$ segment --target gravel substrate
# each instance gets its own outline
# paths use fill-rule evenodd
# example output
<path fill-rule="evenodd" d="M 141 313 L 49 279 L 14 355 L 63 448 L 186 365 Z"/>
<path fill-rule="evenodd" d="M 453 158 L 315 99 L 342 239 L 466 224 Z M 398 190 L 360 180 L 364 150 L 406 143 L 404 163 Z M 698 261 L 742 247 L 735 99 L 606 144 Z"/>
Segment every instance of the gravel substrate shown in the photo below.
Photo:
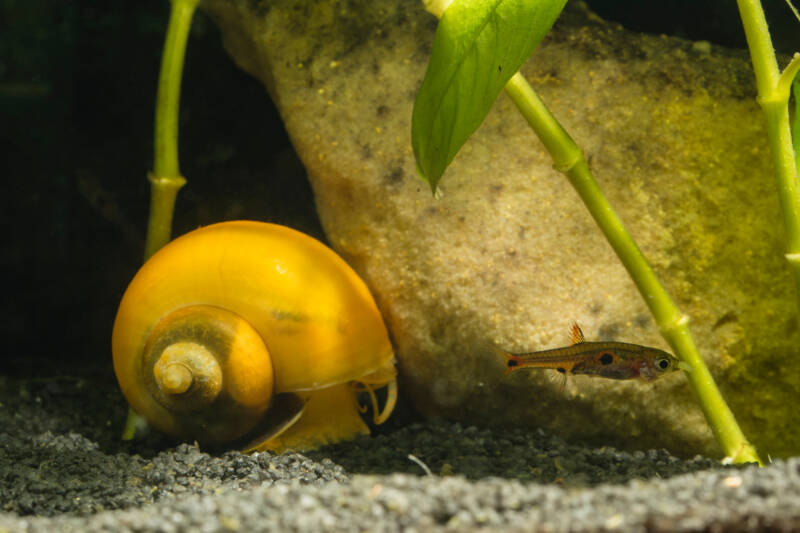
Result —
<path fill-rule="evenodd" d="M 119 443 L 115 424 L 126 410 L 114 387 L 78 378 L 27 381 L 0 380 L 0 531 L 376 531 L 498 530 L 579 531 L 753 531 L 800 529 L 800 459 L 778 461 L 766 468 L 725 466 L 708 459 L 681 460 L 663 451 L 625 453 L 611 448 L 583 448 L 538 430 L 474 428 L 440 420 L 399 424 L 382 434 L 310 453 L 275 456 L 265 453 L 247 456 L 234 452 L 205 453 L 193 445 L 171 443 L 156 435 L 136 443 Z"/>

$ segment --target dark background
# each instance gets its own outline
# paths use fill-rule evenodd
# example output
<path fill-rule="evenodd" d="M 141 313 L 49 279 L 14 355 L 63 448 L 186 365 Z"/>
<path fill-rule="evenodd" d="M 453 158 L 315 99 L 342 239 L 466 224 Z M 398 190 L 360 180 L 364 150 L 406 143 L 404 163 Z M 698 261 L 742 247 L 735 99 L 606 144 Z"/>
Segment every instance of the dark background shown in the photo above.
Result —
<path fill-rule="evenodd" d="M 110 331 L 119 297 L 141 262 L 149 192 L 146 176 L 152 165 L 152 120 L 160 54 L 169 8 L 168 1 L 103 1 L 7 0 L 0 3 L 0 174 L 2 182 L 0 273 L 5 281 L 0 309 L 0 336 L 4 341 L 0 376 L 43 376 L 68 373 L 111 373 Z M 321 238 L 309 187 L 275 110 L 261 84 L 236 68 L 222 48 L 219 33 L 202 11 L 196 17 L 188 46 L 181 104 L 180 140 L 181 170 L 190 182 L 179 195 L 175 221 L 176 235 L 203 224 L 227 219 L 252 218 L 284 223 Z M 637 31 L 668 34 L 740 48 L 746 45 L 734 1 L 594 1 L 587 2 L 600 15 Z M 800 25 L 783 0 L 764 1 L 776 46 L 786 54 L 800 48 Z"/>

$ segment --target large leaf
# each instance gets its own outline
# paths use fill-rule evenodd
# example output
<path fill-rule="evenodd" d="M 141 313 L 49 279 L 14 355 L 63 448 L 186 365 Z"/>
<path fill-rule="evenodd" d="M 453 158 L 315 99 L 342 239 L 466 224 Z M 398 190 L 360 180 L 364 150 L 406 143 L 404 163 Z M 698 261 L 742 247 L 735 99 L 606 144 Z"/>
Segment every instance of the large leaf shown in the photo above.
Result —
<path fill-rule="evenodd" d="M 443 14 L 435 36 L 429 65 L 415 102 L 412 119 L 412 143 L 419 173 L 435 191 L 441 176 L 460 148 L 481 123 L 501 90 L 532 52 L 549 30 L 563 8 L 566 0 L 454 0 Z"/>

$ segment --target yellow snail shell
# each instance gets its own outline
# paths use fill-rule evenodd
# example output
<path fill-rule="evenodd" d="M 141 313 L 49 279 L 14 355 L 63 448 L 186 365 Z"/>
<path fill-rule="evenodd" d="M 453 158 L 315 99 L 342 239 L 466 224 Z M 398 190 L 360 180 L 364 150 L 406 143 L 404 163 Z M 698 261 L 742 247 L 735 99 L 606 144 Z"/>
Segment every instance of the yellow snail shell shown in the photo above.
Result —
<path fill-rule="evenodd" d="M 210 225 L 179 237 L 157 252 L 138 272 L 122 297 L 112 336 L 113 366 L 123 393 L 134 411 L 159 430 L 177 437 L 215 444 L 246 440 L 245 451 L 262 450 L 309 449 L 369 432 L 360 415 L 356 395 L 360 387 L 371 394 L 377 424 L 390 415 L 396 396 L 394 358 L 386 327 L 367 286 L 337 254 L 313 238 L 284 226 L 252 221 L 234 221 Z M 379 413 L 371 389 L 389 386 L 385 409 Z"/>

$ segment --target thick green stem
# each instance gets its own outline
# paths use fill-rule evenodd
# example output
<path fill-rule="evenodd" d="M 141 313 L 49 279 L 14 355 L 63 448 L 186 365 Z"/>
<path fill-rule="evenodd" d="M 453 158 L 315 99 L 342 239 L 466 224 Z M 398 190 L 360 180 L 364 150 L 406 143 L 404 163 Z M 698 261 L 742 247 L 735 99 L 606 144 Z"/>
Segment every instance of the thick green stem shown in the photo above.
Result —
<path fill-rule="evenodd" d="M 779 70 L 767 24 L 761 4 L 759 0 L 737 0 L 738 5 L 752 60 L 758 93 L 757 100 L 765 114 L 767 126 L 768 139 L 773 158 L 778 186 L 778 191 L 786 229 L 787 241 L 786 257 L 793 271 L 798 297 L 800 297 L 800 185 L 798 181 L 798 167 L 790 129 L 788 104 L 791 84 L 800 66 L 800 55 L 796 54 L 782 74 Z"/>
<path fill-rule="evenodd" d="M 662 334 L 687 368 L 688 379 L 697 396 L 704 414 L 725 455 L 737 462 L 761 462 L 755 450 L 743 434 L 697 350 L 688 328 L 689 317 L 681 313 L 660 283 L 641 252 L 625 228 L 622 221 L 606 199 L 591 173 L 582 152 L 550 112 L 522 75 L 517 72 L 504 88 L 553 158 L 555 168 L 566 175 L 634 281 L 660 328 Z"/>
<path fill-rule="evenodd" d="M 171 238 L 174 208 L 177 192 L 187 182 L 180 173 L 178 159 L 178 126 L 180 91 L 186 45 L 193 15 L 200 0 L 172 0 L 171 11 L 163 52 L 156 103 L 154 137 L 154 171 L 147 176 L 151 184 L 151 200 L 144 256 L 145 262 L 159 249 L 169 242 Z M 123 440 L 129 440 L 133 438 L 138 426 L 146 423 L 130 409 L 122 435 Z"/>

